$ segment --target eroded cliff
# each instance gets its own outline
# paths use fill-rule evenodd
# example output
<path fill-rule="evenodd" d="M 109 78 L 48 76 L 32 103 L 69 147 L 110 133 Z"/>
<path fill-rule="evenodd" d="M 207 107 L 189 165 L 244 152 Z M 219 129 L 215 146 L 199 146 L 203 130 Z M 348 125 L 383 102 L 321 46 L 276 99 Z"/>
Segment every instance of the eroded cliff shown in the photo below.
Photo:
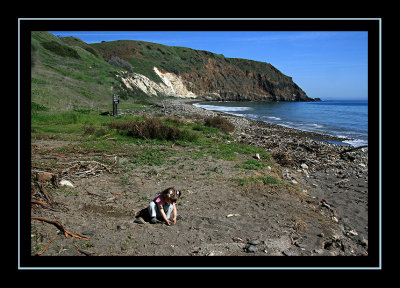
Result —
<path fill-rule="evenodd" d="M 209 100 L 223 100 L 238 101 L 253 100 L 276 101 L 313 101 L 293 80 L 268 63 L 236 58 L 227 58 L 222 55 L 200 50 L 196 50 L 183 47 L 173 47 L 149 42 L 124 40 L 91 44 L 103 57 L 106 61 L 112 57 L 118 57 L 130 63 L 134 73 L 118 76 L 127 88 L 134 86 L 147 94 L 156 95 L 160 93 L 177 97 L 201 98 Z"/>

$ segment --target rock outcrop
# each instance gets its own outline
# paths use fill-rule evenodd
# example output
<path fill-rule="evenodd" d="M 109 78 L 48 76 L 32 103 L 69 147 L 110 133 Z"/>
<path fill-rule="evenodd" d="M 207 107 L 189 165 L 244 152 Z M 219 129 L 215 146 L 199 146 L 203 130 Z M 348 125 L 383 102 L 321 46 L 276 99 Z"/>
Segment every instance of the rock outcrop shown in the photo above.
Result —
<path fill-rule="evenodd" d="M 200 98 L 210 100 L 247 101 L 251 100 L 266 101 L 314 101 L 298 85 L 294 83 L 291 77 L 285 75 L 269 63 L 235 58 L 227 58 L 222 55 L 209 52 L 181 47 L 175 47 L 140 41 L 115 41 L 91 44 L 106 61 L 112 57 L 118 57 L 132 64 L 133 72 L 128 75 L 118 75 L 128 89 L 134 85 L 145 93 L 151 95 L 157 95 L 157 91 L 163 94 L 177 97 L 192 98 Z"/>

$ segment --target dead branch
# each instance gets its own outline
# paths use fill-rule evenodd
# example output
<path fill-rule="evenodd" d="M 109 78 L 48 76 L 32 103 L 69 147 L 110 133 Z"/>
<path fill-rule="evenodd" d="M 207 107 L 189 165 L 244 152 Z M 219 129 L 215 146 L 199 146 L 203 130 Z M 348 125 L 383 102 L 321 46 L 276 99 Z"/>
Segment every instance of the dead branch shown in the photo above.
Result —
<path fill-rule="evenodd" d="M 40 191 L 44 196 L 46 201 L 51 205 L 53 205 L 55 203 L 53 199 L 49 196 L 45 190 L 43 185 L 37 182 L 35 182 L 38 186 L 40 190 Z"/>
<path fill-rule="evenodd" d="M 74 245 L 77 250 L 81 253 L 87 256 L 92 256 L 92 255 L 96 253 L 94 252 L 93 252 L 85 250 L 79 248 L 78 246 Z"/>
<path fill-rule="evenodd" d="M 85 190 L 88 195 L 94 195 L 92 196 L 102 197 L 102 196 L 95 193 L 90 192 L 87 190 Z"/>
<path fill-rule="evenodd" d="M 34 205 L 39 205 L 44 208 L 57 212 L 61 211 L 59 210 L 54 207 L 60 208 L 59 205 L 63 205 L 64 206 L 61 210 L 63 210 L 68 209 L 64 203 L 57 202 L 53 199 L 52 195 L 45 190 L 43 184 L 40 183 L 36 181 L 35 182 L 31 182 L 31 203 Z M 37 206 L 32 206 L 32 208 L 35 208 L 39 206 Z M 39 188 L 34 188 L 37 187 Z"/>
<path fill-rule="evenodd" d="M 44 208 L 57 212 L 59 212 L 62 210 L 58 210 L 54 208 L 47 205 L 44 202 L 31 198 L 31 203 L 40 205 Z"/>
<path fill-rule="evenodd" d="M 62 169 L 61 175 L 65 177 L 64 178 L 68 177 L 77 178 L 83 177 L 94 176 L 99 173 L 100 173 L 104 170 L 105 170 L 110 173 L 112 173 L 111 169 L 116 165 L 117 161 L 117 157 L 115 155 L 114 159 L 114 163 L 109 166 L 106 165 L 97 161 L 91 160 L 93 161 L 76 161 L 65 163 L 62 164 L 67 165 L 73 165 L 63 170 Z"/>
<path fill-rule="evenodd" d="M 44 253 L 51 243 L 55 238 L 54 236 L 46 245 L 45 247 L 35 254 L 35 256 L 39 256 Z"/>
<path fill-rule="evenodd" d="M 49 223 L 54 225 L 60 230 L 64 233 L 65 237 L 68 238 L 68 235 L 73 237 L 85 240 L 89 240 L 87 237 L 71 232 L 67 230 L 59 223 L 55 221 L 49 220 L 43 217 L 31 217 L 31 219 L 33 219 Z"/>

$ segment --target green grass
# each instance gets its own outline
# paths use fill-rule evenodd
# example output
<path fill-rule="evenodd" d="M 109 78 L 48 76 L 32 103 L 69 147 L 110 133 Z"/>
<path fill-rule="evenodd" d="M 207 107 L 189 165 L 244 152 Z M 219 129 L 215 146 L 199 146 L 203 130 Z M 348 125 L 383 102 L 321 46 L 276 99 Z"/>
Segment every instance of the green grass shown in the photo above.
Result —
<path fill-rule="evenodd" d="M 35 112 L 31 114 L 31 134 L 33 138 L 40 139 L 52 138 L 50 139 L 74 141 L 75 143 L 58 149 L 60 153 L 74 153 L 78 151 L 82 153 L 93 153 L 116 154 L 127 157 L 132 165 L 160 166 L 177 154 L 171 147 L 175 145 L 189 148 L 187 153 L 179 154 L 185 157 L 189 157 L 194 160 L 211 156 L 216 159 L 222 159 L 230 161 L 237 161 L 241 159 L 240 155 L 253 156 L 257 153 L 261 156 L 261 160 L 250 159 L 237 164 L 237 168 L 256 170 L 264 169 L 271 156 L 264 149 L 235 142 L 233 136 L 216 127 L 209 127 L 199 123 L 192 123 L 180 118 L 166 117 L 143 118 L 138 116 L 111 117 L 99 115 L 100 111 L 85 109 L 74 109 L 68 112 L 51 112 L 38 105 L 33 105 Z M 158 127 L 153 137 L 140 137 L 147 134 L 139 134 L 129 133 L 133 124 L 145 123 L 148 119 L 153 119 L 148 123 Z M 179 138 L 168 138 L 161 132 L 170 128 Z M 150 124 L 144 129 L 154 129 Z"/>
<path fill-rule="evenodd" d="M 268 164 L 260 160 L 252 159 L 250 159 L 248 160 L 236 165 L 235 167 L 249 170 L 257 170 L 255 171 L 265 168 L 267 165 Z"/>
<path fill-rule="evenodd" d="M 247 185 L 251 183 L 258 182 L 262 183 L 265 185 L 284 185 L 285 183 L 284 181 L 274 178 L 276 177 L 268 176 L 249 176 L 251 177 L 238 178 L 234 178 L 233 181 L 236 182 L 242 186 L 243 186 Z"/>

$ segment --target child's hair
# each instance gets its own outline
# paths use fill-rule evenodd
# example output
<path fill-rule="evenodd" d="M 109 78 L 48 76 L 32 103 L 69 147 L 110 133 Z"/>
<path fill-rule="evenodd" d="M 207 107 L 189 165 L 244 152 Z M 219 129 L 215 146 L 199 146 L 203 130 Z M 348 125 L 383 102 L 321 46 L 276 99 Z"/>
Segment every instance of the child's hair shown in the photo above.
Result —
<path fill-rule="evenodd" d="M 162 194 L 164 198 L 167 203 L 173 203 L 175 202 L 181 197 L 182 193 L 174 188 L 175 187 L 170 187 L 161 192 L 161 196 Z"/>

